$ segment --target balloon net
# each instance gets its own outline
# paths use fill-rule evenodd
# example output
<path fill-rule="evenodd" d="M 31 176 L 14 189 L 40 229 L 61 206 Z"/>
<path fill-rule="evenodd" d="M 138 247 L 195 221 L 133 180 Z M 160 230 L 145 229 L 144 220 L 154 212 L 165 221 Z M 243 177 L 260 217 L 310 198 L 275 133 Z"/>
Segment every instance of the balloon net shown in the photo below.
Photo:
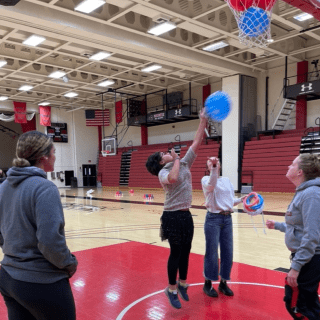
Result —
<path fill-rule="evenodd" d="M 249 47 L 253 47 L 266 48 L 270 42 L 271 38 L 271 21 L 272 9 L 275 3 L 275 0 L 226 0 L 230 8 L 234 15 L 238 25 L 239 31 L 239 39 L 240 43 Z"/>

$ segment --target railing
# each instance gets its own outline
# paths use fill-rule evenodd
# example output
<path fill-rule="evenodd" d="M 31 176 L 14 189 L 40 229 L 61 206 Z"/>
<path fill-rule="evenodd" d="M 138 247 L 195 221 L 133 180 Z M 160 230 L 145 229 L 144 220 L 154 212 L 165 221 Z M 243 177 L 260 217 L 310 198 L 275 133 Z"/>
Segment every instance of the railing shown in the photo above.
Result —
<path fill-rule="evenodd" d="M 305 149 L 310 149 L 310 152 L 309 150 L 306 152 L 311 153 L 314 151 L 312 149 L 314 148 L 316 144 L 315 143 L 315 134 L 316 132 L 313 127 L 308 127 L 304 132 L 304 134 L 302 138 L 303 140 L 304 138 L 303 142 L 303 146 L 300 151 L 300 153 L 303 153 L 307 150 Z M 308 134 L 313 133 L 310 135 Z"/>
<path fill-rule="evenodd" d="M 274 128 L 274 126 L 279 117 L 280 114 L 286 102 L 286 99 L 283 98 L 283 95 L 284 87 L 283 87 L 281 92 L 280 93 L 279 97 L 278 97 L 276 102 L 270 115 L 271 115 L 271 120 L 273 124 L 272 128 Z M 281 101 L 284 101 L 284 103 L 281 108 L 278 114 L 278 116 L 276 120 L 274 120 L 275 118 L 275 112 L 278 107 L 281 103 Z"/>

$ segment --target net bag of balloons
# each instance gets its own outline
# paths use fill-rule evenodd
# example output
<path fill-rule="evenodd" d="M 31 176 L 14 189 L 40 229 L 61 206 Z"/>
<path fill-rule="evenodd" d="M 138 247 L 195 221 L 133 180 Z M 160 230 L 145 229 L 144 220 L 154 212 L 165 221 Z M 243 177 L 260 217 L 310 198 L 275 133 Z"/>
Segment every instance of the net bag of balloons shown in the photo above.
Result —
<path fill-rule="evenodd" d="M 243 208 L 246 213 L 252 216 L 262 214 L 264 206 L 264 201 L 263 197 L 259 194 L 254 192 L 252 192 L 248 194 L 248 195 L 243 201 Z"/>
<path fill-rule="evenodd" d="M 271 20 L 272 10 L 276 0 L 226 0 L 230 8 L 233 13 L 238 25 L 239 31 L 239 42 L 249 47 L 255 47 L 266 48 L 271 41 Z"/>
<path fill-rule="evenodd" d="M 217 91 L 213 93 L 205 100 L 204 106 L 205 104 L 205 111 L 206 117 L 210 120 L 220 122 L 226 119 L 229 114 L 230 114 L 231 110 L 231 99 L 227 93 L 222 91 Z"/>

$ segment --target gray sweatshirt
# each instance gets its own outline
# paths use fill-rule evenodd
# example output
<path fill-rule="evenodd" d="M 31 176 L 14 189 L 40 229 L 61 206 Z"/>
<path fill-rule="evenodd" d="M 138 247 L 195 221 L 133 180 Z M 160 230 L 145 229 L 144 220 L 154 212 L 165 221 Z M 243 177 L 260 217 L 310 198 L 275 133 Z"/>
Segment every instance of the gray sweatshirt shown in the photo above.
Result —
<path fill-rule="evenodd" d="M 71 253 L 68 248 L 66 243 L 64 229 L 65 224 L 63 210 L 59 193 L 57 188 L 54 183 L 46 179 L 46 174 L 43 170 L 36 167 L 28 167 L 24 168 L 12 167 L 7 174 L 7 178 L 0 186 L 0 242 L 4 255 L 2 262 L 2 266 L 9 274 L 14 279 L 27 282 L 38 283 L 53 283 L 62 279 L 72 276 L 77 267 L 77 260 Z"/>
<path fill-rule="evenodd" d="M 299 272 L 303 266 L 310 261 L 315 254 L 320 254 L 320 177 L 303 183 L 296 188 L 296 192 L 293 199 L 289 205 L 285 217 L 285 222 L 282 223 L 278 222 L 275 223 L 275 229 L 285 232 L 285 241 L 286 245 L 291 252 L 296 252 L 291 264 L 291 268 Z"/>
<path fill-rule="evenodd" d="M 191 207 L 192 199 L 192 178 L 190 170 L 191 167 L 196 158 L 196 155 L 190 146 L 185 156 L 181 159 L 180 164 L 180 168 L 178 178 L 176 183 L 170 184 L 168 180 L 168 176 L 173 166 L 174 162 L 167 163 L 160 171 L 158 176 L 161 184 L 164 189 L 165 193 L 165 197 L 164 208 L 165 211 L 176 211 L 182 209 L 186 209 Z"/>

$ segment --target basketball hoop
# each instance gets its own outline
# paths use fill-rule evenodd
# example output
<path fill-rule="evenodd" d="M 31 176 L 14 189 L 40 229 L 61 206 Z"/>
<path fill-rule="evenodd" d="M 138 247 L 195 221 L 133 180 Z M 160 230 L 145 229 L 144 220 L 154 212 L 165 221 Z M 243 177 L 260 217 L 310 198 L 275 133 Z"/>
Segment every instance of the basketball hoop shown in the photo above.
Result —
<path fill-rule="evenodd" d="M 240 43 L 245 45 L 249 47 L 255 47 L 266 48 L 271 41 L 271 21 L 272 9 L 276 1 L 277 0 L 226 0 L 228 5 L 233 13 L 237 22 L 239 30 L 239 39 Z"/>
<path fill-rule="evenodd" d="M 102 150 L 101 153 L 103 157 L 105 157 L 110 154 L 110 151 L 108 150 Z"/>

